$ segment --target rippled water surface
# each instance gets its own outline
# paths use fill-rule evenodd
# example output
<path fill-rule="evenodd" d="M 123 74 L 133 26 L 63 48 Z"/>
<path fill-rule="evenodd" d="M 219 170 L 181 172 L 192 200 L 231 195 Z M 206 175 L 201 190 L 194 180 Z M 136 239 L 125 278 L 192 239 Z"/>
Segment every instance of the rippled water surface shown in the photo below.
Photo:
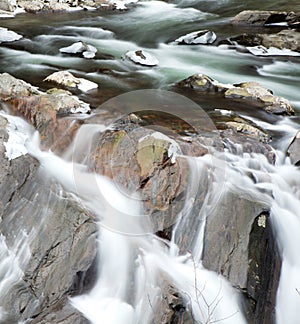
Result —
<path fill-rule="evenodd" d="M 273 90 L 274 94 L 283 96 L 291 101 L 296 109 L 300 109 L 299 93 L 300 59 L 292 57 L 256 57 L 248 53 L 242 53 L 222 47 L 210 46 L 179 46 L 174 43 L 175 39 L 186 33 L 202 29 L 210 29 L 216 32 L 219 40 L 248 31 L 247 28 L 233 27 L 230 23 L 230 19 L 241 10 L 248 9 L 296 10 L 300 6 L 298 1 L 265 1 L 261 3 L 250 1 L 245 2 L 224 0 L 214 1 L 182 1 L 171 2 L 153 1 L 140 2 L 129 10 L 120 12 L 114 11 L 79 11 L 71 13 L 45 14 L 36 15 L 30 14 L 21 14 L 13 19 L 1 19 L 1 25 L 22 34 L 25 38 L 12 44 L 0 47 L 1 59 L 0 72 L 8 72 L 43 88 L 49 87 L 41 81 L 52 72 L 62 69 L 67 69 L 77 75 L 99 83 L 99 90 L 90 92 L 85 98 L 95 106 L 118 94 L 135 89 L 154 88 L 169 88 L 177 81 L 198 72 L 206 74 L 224 83 L 237 83 L 254 80 Z M 60 54 L 59 49 L 80 40 L 96 46 L 98 53 L 96 58 L 91 60 Z M 127 50 L 145 49 L 159 59 L 159 67 L 151 68 L 139 66 L 122 59 Z M 264 30 L 268 32 L 280 31 L 276 28 Z M 201 99 L 193 98 L 200 103 Z"/>

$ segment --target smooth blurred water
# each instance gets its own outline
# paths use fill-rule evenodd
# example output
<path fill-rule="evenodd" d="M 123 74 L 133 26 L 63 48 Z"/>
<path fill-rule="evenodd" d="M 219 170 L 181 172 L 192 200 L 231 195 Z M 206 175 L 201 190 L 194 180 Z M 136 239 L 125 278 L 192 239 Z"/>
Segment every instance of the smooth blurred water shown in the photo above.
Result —
<path fill-rule="evenodd" d="M 220 40 L 250 30 L 230 25 L 230 19 L 241 10 L 253 8 L 279 10 L 296 10 L 299 5 L 298 1 L 265 1 L 258 6 L 257 1 L 249 1 L 245 4 L 238 1 L 179 1 L 171 3 L 159 1 L 145 1 L 124 12 L 80 12 L 41 15 L 21 14 L 13 19 L 1 19 L 1 26 L 11 28 L 25 37 L 7 48 L 2 43 L 0 48 L 1 62 L 0 72 L 5 71 L 39 86 L 44 89 L 48 87 L 42 80 L 51 73 L 60 69 L 68 69 L 77 75 L 99 83 L 99 90 L 90 92 L 86 99 L 91 101 L 95 106 L 109 99 L 114 95 L 136 89 L 153 88 L 168 88 L 174 83 L 195 73 L 205 73 L 221 82 L 228 83 L 239 83 L 245 81 L 256 81 L 273 90 L 274 94 L 283 96 L 291 101 L 296 109 L 300 110 L 299 90 L 300 58 L 286 57 L 256 57 L 247 53 L 243 53 L 221 47 L 200 45 L 194 46 L 179 46 L 172 42 L 180 36 L 193 31 L 209 28 L 215 31 Z M 98 56 L 91 60 L 60 54 L 58 49 L 80 40 L 91 44 L 98 49 Z M 158 67 L 151 68 L 139 66 L 122 59 L 127 50 L 143 49 L 156 56 L 160 63 Z M 281 30 L 274 27 L 273 31 Z"/>
<path fill-rule="evenodd" d="M 243 2 L 236 0 L 179 0 L 171 3 L 159 1 L 144 1 L 124 12 L 81 12 L 35 15 L 22 13 L 13 19 L 0 19 L 0 26 L 9 28 L 23 35 L 24 39 L 12 44 L 0 44 L 0 72 L 8 72 L 45 90 L 50 86 L 42 80 L 51 73 L 63 69 L 67 69 L 78 76 L 98 83 L 100 88 L 79 96 L 95 108 L 116 95 L 138 89 L 169 89 L 176 82 L 195 73 L 204 73 L 223 83 L 239 83 L 245 81 L 256 81 L 291 101 L 296 111 L 296 117 L 271 117 L 239 106 L 238 112 L 276 135 L 276 147 L 283 152 L 299 127 L 300 99 L 299 95 L 300 59 L 293 57 L 257 57 L 221 46 L 178 46 L 173 42 L 176 38 L 186 33 L 207 28 L 215 31 L 220 39 L 246 32 L 247 28 L 238 28 L 230 25 L 230 19 L 240 11 L 245 9 L 300 10 L 299 1 L 251 1 Z M 104 227 L 99 228 L 100 237 L 99 250 L 106 262 L 99 264 L 99 282 L 89 295 L 75 298 L 71 302 L 94 323 L 135 323 L 150 322 L 152 317 L 151 305 L 155 306 L 161 295 L 158 278 L 165 273 L 175 286 L 191 298 L 185 302 L 191 308 L 196 319 L 200 321 L 217 321 L 223 318 L 222 322 L 241 324 L 244 320 L 237 298 L 231 300 L 231 296 L 236 294 L 224 279 L 204 269 L 201 264 L 203 230 L 206 214 L 204 208 L 199 215 L 204 219 L 197 231 L 198 235 L 195 239 L 195 247 L 192 253 L 195 260 L 179 254 L 176 244 L 176 228 L 171 245 L 167 248 L 159 239 L 152 236 L 135 238 L 123 236 Z M 278 241 L 282 250 L 283 266 L 278 296 L 277 319 L 278 323 L 296 324 L 298 320 L 299 297 L 296 292 L 300 284 L 297 275 L 300 271 L 297 250 L 299 238 L 299 170 L 291 166 L 279 153 L 277 166 L 272 166 L 261 156 L 227 157 L 228 181 L 231 190 L 249 195 L 255 201 L 261 201 L 271 208 L 274 227 L 279 232 Z M 119 196 L 114 186 L 108 180 L 85 173 L 83 165 L 75 165 L 47 152 L 41 152 L 35 141 L 29 149 L 32 155 L 36 156 L 47 171 L 71 192 L 76 192 L 85 205 L 96 213 L 106 204 L 105 193 L 109 193 L 123 209 L 116 210 L 107 205 L 107 215 L 97 215 L 102 219 L 114 213 L 115 218 L 109 220 L 127 228 L 131 224 L 121 222 L 123 215 L 143 207 L 135 204 L 127 210 L 129 201 Z M 20 280 L 22 272 L 17 259 L 22 256 L 24 262 L 29 258 L 28 254 L 19 256 L 14 248 L 8 249 L 4 237 L 0 236 L 0 253 L 3 260 L 0 264 L 0 287 Z M 91 60 L 60 54 L 59 49 L 80 40 L 93 45 L 99 50 L 96 58 Z M 152 68 L 138 66 L 123 59 L 125 52 L 136 49 L 146 50 L 159 60 L 159 66 Z M 217 97 L 208 102 L 187 91 L 186 95 L 208 110 L 216 108 L 233 109 Z M 90 126 L 79 132 L 81 153 L 90 134 L 106 129 L 103 125 Z M 211 305 L 216 314 L 207 314 L 207 309 L 199 305 L 198 291 L 203 291 L 204 306 L 214 301 L 219 305 Z M 194 178 L 196 182 L 201 174 L 201 164 L 212 164 L 205 159 L 197 162 L 194 169 L 199 171 Z M 262 173 L 270 176 L 255 184 L 249 179 L 248 173 L 254 173 L 258 180 Z M 91 193 L 95 187 L 103 189 L 101 201 Z M 15 267 L 10 278 L 4 273 L 7 267 Z M 258 170 L 249 166 L 251 160 L 255 159 L 259 165 Z M 134 231 L 146 231 L 138 224 L 134 224 Z M 214 186 L 211 193 L 215 194 L 224 188 Z M 268 190 L 272 194 L 262 194 L 262 189 Z M 90 187 L 92 177 L 94 187 Z M 196 277 L 199 286 L 195 286 Z M 219 165 L 214 159 L 214 166 Z"/>

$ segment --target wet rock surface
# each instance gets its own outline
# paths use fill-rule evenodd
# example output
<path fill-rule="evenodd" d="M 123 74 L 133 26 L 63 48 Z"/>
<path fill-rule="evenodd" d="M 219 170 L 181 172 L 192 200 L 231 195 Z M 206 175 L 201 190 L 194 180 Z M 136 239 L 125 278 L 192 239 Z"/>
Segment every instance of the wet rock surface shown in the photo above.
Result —
<path fill-rule="evenodd" d="M 76 113 L 88 113 L 90 109 L 89 105 L 80 100 L 69 92 L 61 89 L 52 88 L 45 93 L 40 91 L 36 88 L 21 80 L 17 79 L 6 73 L 0 74 L 0 98 L 8 103 L 14 112 L 26 118 L 28 122 L 34 126 L 40 133 L 43 148 L 51 148 L 56 152 L 62 152 L 70 144 L 73 137 L 82 122 L 76 118 Z M 61 118 L 66 115 L 69 115 L 69 118 Z M 71 114 L 75 114 L 74 118 Z"/>
<path fill-rule="evenodd" d="M 276 293 L 280 275 L 281 263 L 281 259 L 268 219 L 268 213 L 263 211 L 263 207 L 234 194 L 227 194 L 221 203 L 221 208 L 207 219 L 205 230 L 204 239 L 203 262 L 204 266 L 225 276 L 233 285 L 243 292 L 244 296 L 244 307 L 250 324 L 259 318 L 259 323 L 273 323 L 275 316 L 275 309 Z M 228 218 L 224 218 L 225 210 Z M 232 210 L 232 214 L 227 212 Z"/>
<path fill-rule="evenodd" d="M 281 50 L 285 50 L 285 49 L 296 52 L 300 52 L 300 32 L 296 30 L 292 29 L 288 29 L 272 34 L 264 34 L 260 33 L 254 34 L 244 34 L 237 36 L 229 38 L 231 44 L 237 43 L 240 45 L 247 46 L 250 51 L 251 47 L 261 46 L 267 49 L 274 48 Z M 287 51 L 286 55 L 290 54 Z"/>
<path fill-rule="evenodd" d="M 223 84 L 203 74 L 196 74 L 177 83 L 178 88 L 189 88 L 194 90 L 200 94 L 211 94 L 220 93 L 225 98 L 232 100 L 239 99 L 244 100 L 251 104 L 253 102 L 256 109 L 258 104 L 262 109 L 269 113 L 283 115 L 291 115 L 295 113 L 289 101 L 282 97 L 274 96 L 272 92 L 256 82 L 246 82 L 238 84 Z"/>
<path fill-rule="evenodd" d="M 187 124 L 148 112 L 144 114 L 131 114 L 117 121 L 106 131 L 97 133 L 92 143 L 88 166 L 89 170 L 107 176 L 130 191 L 141 193 L 147 211 L 152 216 L 160 237 L 169 238 L 177 213 L 182 207 L 189 178 L 188 162 L 179 155 L 202 156 L 208 153 L 207 147 L 211 145 L 217 150 L 227 150 L 238 155 L 248 152 L 262 153 L 273 163 L 274 157 L 269 134 L 254 123 L 233 113 L 218 111 L 212 117 L 216 125 L 215 134 L 197 133 Z M 87 289 L 88 283 L 80 284 L 81 277 L 93 271 L 96 249 L 95 245 L 96 229 L 93 217 L 74 202 L 70 196 L 65 195 L 63 200 L 59 198 L 57 192 L 41 180 L 36 165 L 21 182 L 20 189 L 13 186 L 4 198 L 2 223 L 3 233 L 12 245 L 14 232 L 9 232 L 16 218 L 22 220 L 19 226 L 28 230 L 38 223 L 36 212 L 32 211 L 30 218 L 22 219 L 23 208 L 44 208 L 47 221 L 39 226 L 45 240 L 42 244 L 33 240 L 30 247 L 34 254 L 24 269 L 25 274 L 16 291 L 9 292 L 5 307 L 12 309 L 11 321 L 16 319 L 16 314 L 22 313 L 22 319 L 30 319 L 31 323 L 85 323 L 85 319 L 67 304 L 67 297 Z M 222 208 L 206 221 L 203 257 L 204 266 L 223 275 L 245 294 L 245 307 L 249 321 L 259 317 L 263 323 L 272 323 L 274 316 L 275 292 L 277 287 L 281 261 L 269 226 L 268 215 L 263 207 L 233 194 L 223 197 Z M 8 88 L 0 84 L 0 96 L 29 121 L 40 131 L 44 148 L 54 147 L 61 153 L 67 148 L 79 127 L 90 120 L 81 121 L 70 118 L 71 107 L 68 103 L 71 96 L 66 91 L 56 90 L 47 94 L 38 92 L 35 88 L 5 74 L 10 83 Z M 282 102 L 286 105 L 284 113 L 291 113 L 289 104 L 282 98 L 276 97 L 268 90 L 255 83 L 244 83 L 236 85 L 221 84 L 207 76 L 198 74 L 180 82 L 179 87 L 191 88 L 201 94 L 220 94 L 230 100 L 234 98 L 262 103 L 272 111 L 278 111 L 272 106 Z M 157 319 L 163 323 L 190 323 L 192 317 L 185 305 L 184 298 L 166 283 L 163 301 Z M 194 217 L 183 230 L 178 242 L 183 252 L 189 251 L 196 223 L 200 221 Z M 196 216 L 204 201 L 207 190 L 207 179 L 202 179 L 194 208 Z M 176 126 L 170 136 L 163 135 L 156 129 L 151 129 L 151 125 L 165 127 L 168 122 Z M 42 189 L 39 197 L 33 197 L 32 176 Z M 15 160 L 21 163 L 25 158 L 38 163 L 28 155 Z M 22 201 L 17 211 L 13 213 L 16 201 Z M 17 301 L 18 292 L 25 290 L 25 294 Z M 274 269 L 271 276 L 265 269 Z M 71 270 L 66 273 L 61 271 L 66 268 Z M 48 282 L 56 282 L 55 288 Z M 261 244 L 257 247 L 257 236 Z"/>
<path fill-rule="evenodd" d="M 204 155 L 207 151 L 201 143 L 196 141 L 191 143 L 181 140 L 178 145 L 173 139 L 163 135 L 163 134 L 140 126 L 131 114 L 127 120 L 119 121 L 113 130 L 107 130 L 94 141 L 90 159 L 89 170 L 102 174 L 111 178 L 119 185 L 126 188 L 132 193 L 139 192 L 145 205 L 146 213 L 152 215 L 155 226 L 159 231 L 169 227 L 175 223 L 179 206 L 183 203 L 184 191 L 187 184 L 188 166 L 187 162 L 179 157 L 177 159 L 176 154 L 182 153 L 199 156 Z"/>
<path fill-rule="evenodd" d="M 292 163 L 298 166 L 300 165 L 300 131 L 298 131 L 295 136 L 288 148 L 287 153 L 287 154 L 290 158 Z"/>
<path fill-rule="evenodd" d="M 48 11 L 66 11 L 71 9 L 75 7 L 87 8 L 108 9 L 113 9 L 116 7 L 108 1 L 104 0 L 61 0 L 63 1 L 56 0 L 52 1 L 48 0 L 17 0 L 17 4 L 27 12 L 34 13 L 38 13 Z"/>
<path fill-rule="evenodd" d="M 55 183 L 50 184 L 47 178 L 39 169 L 39 163 L 28 154 L 9 161 L 5 154 L 5 143 L 8 139 L 7 126 L 8 122 L 5 118 L 0 116 L 0 160 L 1 164 L 0 177 L 0 185 L 1 199 L 0 203 L 1 235 L 5 236 L 6 244 L 12 251 L 15 243 L 19 240 L 20 247 L 15 253 L 28 249 L 29 254 L 25 254 L 21 257 L 22 263 L 17 264 L 24 275 L 14 279 L 14 283 L 1 294 L 0 303 L 5 312 L 5 323 L 16 323 L 23 320 L 29 323 L 88 323 L 75 309 L 70 306 L 68 298 L 72 295 L 83 291 L 81 280 L 86 273 L 89 283 L 93 282 L 92 269 L 96 255 L 96 225 L 93 216 L 79 206 L 77 202 L 69 195 L 64 192 L 61 197 Z M 26 234 L 30 239 L 27 247 L 21 237 Z M 85 279 L 85 289 L 90 286 Z"/>
<path fill-rule="evenodd" d="M 233 24 L 238 25 L 262 26 L 266 26 L 272 24 L 282 24 L 288 26 L 299 26 L 300 17 L 300 13 L 281 11 L 269 11 L 251 10 L 247 10 L 241 12 L 234 17 L 232 21 Z"/>

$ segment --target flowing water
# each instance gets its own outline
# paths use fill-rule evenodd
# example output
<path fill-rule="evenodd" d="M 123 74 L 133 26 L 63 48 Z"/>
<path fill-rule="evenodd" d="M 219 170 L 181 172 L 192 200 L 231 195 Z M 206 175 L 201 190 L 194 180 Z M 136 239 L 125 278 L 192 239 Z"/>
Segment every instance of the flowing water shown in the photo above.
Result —
<path fill-rule="evenodd" d="M 40 15 L 22 14 L 13 19 L 1 19 L 0 24 L 23 35 L 23 39 L 11 45 L 0 44 L 0 72 L 7 72 L 45 90 L 49 86 L 42 80 L 53 72 L 64 69 L 99 84 L 99 88 L 78 96 L 95 108 L 117 95 L 139 89 L 169 89 L 176 82 L 195 73 L 204 73 L 223 83 L 239 83 L 243 81 L 257 81 L 275 93 L 290 100 L 297 113 L 294 117 L 275 117 L 241 108 L 228 107 L 226 102 L 216 99 L 208 102 L 190 93 L 188 95 L 207 112 L 214 109 L 236 109 L 239 114 L 251 119 L 267 130 L 273 135 L 278 164 L 272 166 L 263 156 L 251 154 L 237 156 L 227 152 L 221 155 L 209 155 L 196 159 L 185 157 L 190 162 L 190 184 L 183 209 L 173 230 L 171 242 L 167 244 L 153 234 L 151 221 L 143 213 L 143 204 L 135 197 L 124 196 L 114 184 L 105 178 L 87 173 L 84 165 L 87 161 L 77 160 L 83 151 L 88 153 L 88 144 L 95 134 L 106 129 L 104 125 L 85 125 L 77 135 L 75 148 L 65 154 L 67 160 L 52 153 L 40 151 L 35 135 L 29 134 L 34 139 L 26 144 L 26 149 L 39 160 L 45 172 L 63 185 L 65 189 L 77 195 L 84 205 L 99 217 L 99 252 L 101 259 L 97 283 L 89 294 L 73 298 L 69 301 L 93 323 L 151 323 L 162 292 L 160 288 L 162 274 L 184 295 L 186 307 L 192 310 L 194 321 L 198 323 L 211 323 L 215 322 L 239 324 L 246 323 L 239 301 L 239 294 L 224 278 L 204 268 L 201 263 L 201 259 L 205 221 L 221 203 L 218 197 L 234 192 L 271 209 L 271 222 L 277 238 L 283 262 L 277 297 L 276 317 L 277 323 L 298 324 L 300 299 L 297 289 L 300 289 L 298 248 L 300 244 L 300 173 L 283 154 L 299 126 L 300 99 L 299 95 L 300 59 L 295 57 L 258 57 L 220 46 L 177 46 L 173 40 L 189 32 L 202 29 L 213 29 L 221 39 L 241 33 L 247 29 L 237 29 L 229 24 L 229 19 L 243 9 L 300 10 L 298 1 L 259 1 L 215 0 L 210 1 L 188 0 L 179 0 L 171 3 L 158 1 L 141 2 L 126 12 L 78 12 Z M 32 233 L 22 233 L 16 238 L 14 246 L 8 247 L 4 236 L 0 235 L 0 292 L 6 289 L 22 278 L 22 272 L 30 255 L 27 243 Z M 181 254 L 177 245 L 177 238 L 186 219 L 191 217 L 194 191 L 202 177 L 206 177 L 211 167 L 215 171 L 211 176 L 207 195 L 199 214 L 199 226 L 190 240 L 194 243 L 188 254 Z M 96 58 L 91 60 L 59 54 L 59 49 L 79 40 L 86 42 L 96 47 L 98 51 Z M 127 50 L 145 49 L 159 60 L 159 66 L 152 68 L 139 66 L 122 59 Z M 0 323 L 6 311 L 0 309 Z M 192 113 L 185 111 L 187 118 L 193 119 Z"/>

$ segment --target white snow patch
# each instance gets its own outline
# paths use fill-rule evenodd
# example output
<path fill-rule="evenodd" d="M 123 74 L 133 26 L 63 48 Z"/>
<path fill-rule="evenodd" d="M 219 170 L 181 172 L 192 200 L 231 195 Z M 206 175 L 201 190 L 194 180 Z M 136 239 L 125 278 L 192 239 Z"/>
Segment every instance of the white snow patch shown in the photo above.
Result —
<path fill-rule="evenodd" d="M 76 108 L 73 108 L 69 111 L 74 114 L 79 113 L 85 114 L 90 112 L 91 110 L 90 105 L 82 101 L 76 96 L 71 96 L 77 101 L 78 101 L 79 104 L 80 102 L 80 107 Z"/>
<path fill-rule="evenodd" d="M 86 92 L 90 90 L 98 88 L 98 84 L 94 82 L 81 78 L 79 78 L 77 79 L 81 82 L 77 84 L 78 89 L 84 92 Z"/>
<path fill-rule="evenodd" d="M 117 1 L 111 1 L 111 5 L 112 3 L 115 7 L 115 9 L 120 10 L 126 10 L 128 9 L 127 5 L 129 4 L 138 2 L 138 0 L 119 0 Z"/>
<path fill-rule="evenodd" d="M 247 50 L 252 54 L 256 56 L 300 56 L 300 53 L 287 49 L 280 49 L 273 47 L 267 48 L 263 46 L 259 45 L 259 46 L 250 47 L 246 47 Z"/>
<path fill-rule="evenodd" d="M 288 26 L 288 23 L 286 22 L 278 22 L 276 23 L 264 24 L 264 26 Z"/>
<path fill-rule="evenodd" d="M 225 116 L 229 116 L 233 113 L 232 112 L 231 110 L 219 109 L 215 109 L 215 111 L 217 111 L 221 113 L 221 115 Z"/>
<path fill-rule="evenodd" d="M 8 28 L 0 27 L 0 43 L 3 42 L 10 42 L 18 40 L 22 38 L 23 36 L 16 33 L 16 32 L 6 29 Z"/>
<path fill-rule="evenodd" d="M 203 31 L 196 31 L 182 36 L 175 40 L 175 42 L 180 43 L 189 44 L 187 45 L 205 44 L 209 44 L 213 43 L 216 39 L 217 37 L 215 33 L 211 31 L 205 30 Z"/>
<path fill-rule="evenodd" d="M 127 58 L 134 62 L 142 65 L 151 66 L 155 66 L 159 64 L 159 61 L 153 56 L 149 53 L 142 50 L 137 50 L 135 51 L 128 51 L 125 55 Z"/>
<path fill-rule="evenodd" d="M 67 47 L 60 48 L 60 50 L 58 50 L 62 53 L 75 54 L 79 53 L 78 54 L 82 53 L 82 55 L 86 58 L 93 58 L 95 55 L 97 51 L 97 50 L 94 46 L 87 44 L 82 43 L 84 42 L 77 42 Z"/>
<path fill-rule="evenodd" d="M 15 15 L 23 13 L 26 13 L 25 9 L 20 7 L 17 7 L 14 12 L 14 16 Z"/>
<path fill-rule="evenodd" d="M 78 78 L 68 71 L 59 71 L 53 73 L 43 80 L 46 81 L 54 82 L 61 85 L 72 87 L 75 87 L 84 92 L 86 92 L 92 89 L 98 88 L 98 84 L 94 82 L 87 80 L 83 78 Z"/>
<path fill-rule="evenodd" d="M 24 144 L 29 140 L 29 135 L 31 132 L 30 127 L 24 120 L 19 117 L 11 116 L 4 113 L 0 111 L 0 115 L 7 119 L 8 121 L 7 131 L 9 136 L 8 141 L 4 145 L 6 149 L 6 153 L 5 154 L 8 159 L 12 160 L 28 153 L 27 149 Z"/>

